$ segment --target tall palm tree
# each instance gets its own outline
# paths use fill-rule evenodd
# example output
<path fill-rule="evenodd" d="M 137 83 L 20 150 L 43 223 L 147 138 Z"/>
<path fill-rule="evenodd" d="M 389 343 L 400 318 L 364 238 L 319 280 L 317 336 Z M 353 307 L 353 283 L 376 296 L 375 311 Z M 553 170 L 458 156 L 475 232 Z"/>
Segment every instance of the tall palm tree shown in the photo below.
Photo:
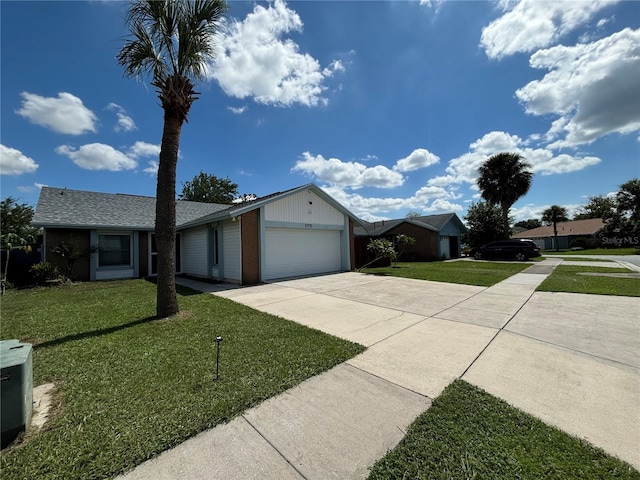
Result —
<path fill-rule="evenodd" d="M 563 207 L 553 205 L 547 209 L 543 211 L 542 216 L 542 222 L 548 225 L 553 225 L 555 251 L 559 251 L 559 248 L 557 236 L 557 223 L 562 222 L 568 221 L 567 210 Z"/>
<path fill-rule="evenodd" d="M 175 247 L 176 225 L 175 207 L 176 191 L 176 170 L 181 129 L 188 116 L 192 104 L 197 98 L 198 93 L 194 91 L 194 82 L 203 79 L 207 68 L 207 59 L 213 57 L 214 51 L 212 41 L 218 30 L 227 6 L 225 0 L 132 0 L 126 19 L 130 35 L 117 56 L 118 63 L 123 66 L 127 77 L 150 76 L 164 111 L 164 122 L 157 180 L 155 233 L 158 255 L 157 274 L 157 317 L 162 318 L 176 314 L 179 310 L 175 284 Z"/>
<path fill-rule="evenodd" d="M 518 153 L 503 152 L 492 156 L 484 162 L 479 169 L 479 176 L 477 183 L 483 199 L 495 205 L 499 205 L 502 212 L 503 234 L 505 238 L 509 238 L 509 210 L 516 201 L 527 193 L 531 185 L 533 173 L 529 170 L 532 166 Z"/>

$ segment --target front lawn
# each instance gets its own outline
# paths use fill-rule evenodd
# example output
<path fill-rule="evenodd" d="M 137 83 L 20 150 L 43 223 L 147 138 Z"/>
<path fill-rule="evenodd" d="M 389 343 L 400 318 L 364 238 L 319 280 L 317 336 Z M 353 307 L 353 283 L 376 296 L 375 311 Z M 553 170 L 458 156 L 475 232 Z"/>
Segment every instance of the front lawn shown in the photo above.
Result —
<path fill-rule="evenodd" d="M 580 440 L 544 423 L 477 388 L 459 379 L 448 386 L 427 411 L 415 420 L 398 446 L 372 467 L 368 480 L 411 479 L 528 479 L 535 480 L 547 478 L 558 479 L 640 479 L 640 474 L 629 465 Z"/>
<path fill-rule="evenodd" d="M 397 266 L 361 269 L 363 273 L 378 275 L 386 275 L 424 280 L 489 287 L 531 266 L 528 262 L 496 262 L 461 260 L 450 262 L 398 262 Z"/>
<path fill-rule="evenodd" d="M 629 296 L 640 296 L 640 278 L 622 278 L 607 276 L 597 276 L 587 275 L 587 273 L 603 273 L 607 274 L 622 273 L 633 273 L 631 270 L 623 268 L 597 267 L 568 265 L 560 265 L 554 269 L 550 276 L 545 279 L 536 291 L 561 292 Z"/>
<path fill-rule="evenodd" d="M 11 447 L 1 454 L 2 479 L 97 479 L 115 476 L 202 431 L 229 420 L 251 407 L 363 351 L 363 347 L 209 294 L 202 294 L 179 287 L 180 314 L 172 319 L 155 320 L 155 285 L 142 280 L 88 283 L 62 287 L 7 292 L 2 298 L 2 339 L 16 338 L 33 343 L 34 385 L 55 382 L 53 415 L 40 433 L 27 435 L 26 442 Z M 220 381 L 214 381 L 216 360 L 215 337 L 223 336 L 220 352 Z"/>

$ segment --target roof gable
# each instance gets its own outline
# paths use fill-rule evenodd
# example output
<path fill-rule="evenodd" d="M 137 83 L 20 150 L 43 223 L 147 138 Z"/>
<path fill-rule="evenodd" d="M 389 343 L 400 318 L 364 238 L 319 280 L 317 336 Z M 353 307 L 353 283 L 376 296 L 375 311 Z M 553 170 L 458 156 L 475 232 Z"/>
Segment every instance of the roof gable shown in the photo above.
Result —
<path fill-rule="evenodd" d="M 453 221 L 461 230 L 466 231 L 466 227 L 459 219 L 455 213 L 443 214 L 415 217 L 374 222 L 365 222 L 363 226 L 354 229 L 355 236 L 370 236 L 374 237 L 383 235 L 405 222 L 406 223 L 433 231 L 439 232 L 448 224 Z"/>

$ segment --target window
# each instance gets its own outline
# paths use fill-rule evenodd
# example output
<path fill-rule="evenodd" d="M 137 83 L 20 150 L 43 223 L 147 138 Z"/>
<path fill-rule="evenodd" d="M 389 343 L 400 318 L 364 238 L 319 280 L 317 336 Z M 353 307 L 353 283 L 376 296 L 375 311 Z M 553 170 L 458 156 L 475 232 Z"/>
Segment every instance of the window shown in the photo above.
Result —
<path fill-rule="evenodd" d="M 127 234 L 100 234 L 98 237 L 98 267 L 131 266 L 132 262 L 131 257 L 131 235 Z"/>
<path fill-rule="evenodd" d="M 213 265 L 219 265 L 219 229 L 215 228 L 214 230 L 213 228 Z"/>

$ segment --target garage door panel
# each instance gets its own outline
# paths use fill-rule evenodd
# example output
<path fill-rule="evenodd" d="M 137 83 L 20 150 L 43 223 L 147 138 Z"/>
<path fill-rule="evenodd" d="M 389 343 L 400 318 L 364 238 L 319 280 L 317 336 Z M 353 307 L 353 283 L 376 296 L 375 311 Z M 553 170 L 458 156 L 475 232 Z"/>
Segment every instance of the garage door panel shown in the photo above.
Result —
<path fill-rule="evenodd" d="M 319 230 L 272 228 L 266 228 L 265 233 L 265 265 L 264 280 L 271 279 L 313 274 L 332 272 L 341 270 L 340 230 Z"/>

